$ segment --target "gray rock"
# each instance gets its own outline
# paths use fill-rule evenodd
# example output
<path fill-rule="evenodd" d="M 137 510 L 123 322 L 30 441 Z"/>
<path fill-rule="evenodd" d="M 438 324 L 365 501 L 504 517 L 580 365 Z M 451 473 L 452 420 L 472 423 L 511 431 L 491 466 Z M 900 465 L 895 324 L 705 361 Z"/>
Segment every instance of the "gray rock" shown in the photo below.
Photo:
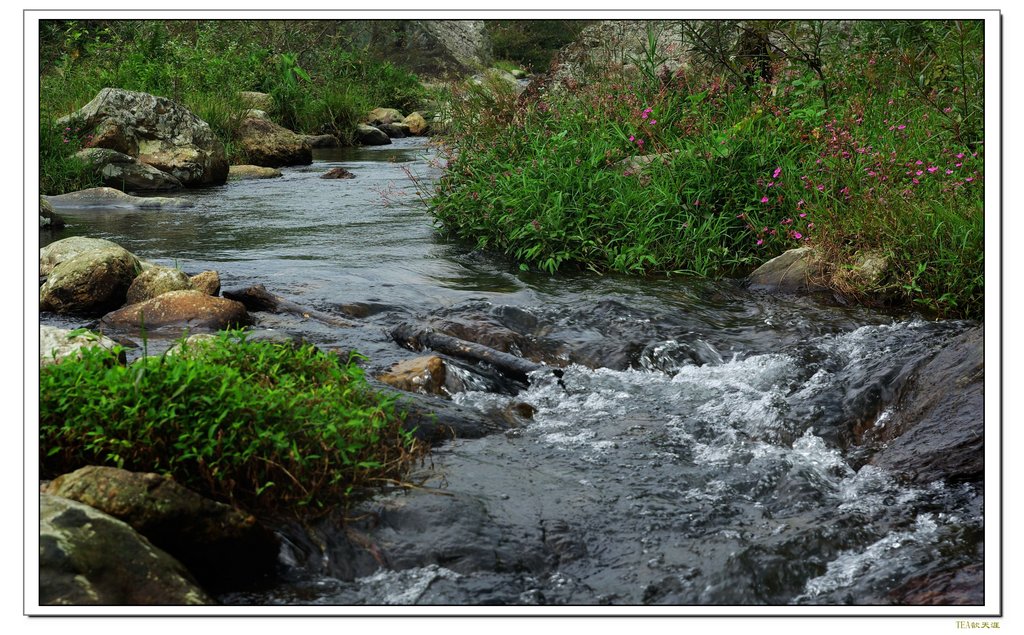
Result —
<path fill-rule="evenodd" d="M 329 134 L 322 134 L 320 135 L 307 135 L 306 139 L 312 148 L 332 148 L 340 146 L 340 140 L 335 135 Z"/>
<path fill-rule="evenodd" d="M 214 604 L 211 598 L 202 590 L 182 564 L 141 536 L 125 523 L 84 504 L 49 494 L 40 494 L 39 601 L 41 605 L 199 605 Z"/>
<path fill-rule="evenodd" d="M 123 248 L 116 246 L 96 249 L 83 252 L 61 262 L 54 267 L 39 291 L 40 309 L 68 314 L 99 315 L 123 304 L 129 287 L 141 270 L 138 260 Z"/>
<path fill-rule="evenodd" d="M 186 209 L 194 206 L 194 202 L 172 197 L 141 197 L 129 195 L 119 190 L 109 187 L 98 187 L 45 198 L 55 209 L 70 209 L 95 207 L 110 208 L 160 209 Z"/>
<path fill-rule="evenodd" d="M 172 175 L 145 164 L 126 154 L 105 148 L 86 148 L 75 155 L 94 167 L 106 186 L 123 191 L 149 192 L 178 190 L 183 188 L 181 181 Z"/>
<path fill-rule="evenodd" d="M 306 165 L 312 163 L 312 149 L 305 137 L 267 120 L 252 118 L 247 118 L 242 121 L 236 133 L 236 143 L 251 164 L 266 167 L 277 167 L 295 165 Z"/>
<path fill-rule="evenodd" d="M 120 248 L 116 243 L 107 240 L 78 236 L 74 236 L 54 242 L 40 249 L 40 275 L 46 276 L 60 263 L 86 251 L 97 249 Z"/>
<path fill-rule="evenodd" d="M 429 125 L 422 114 L 418 112 L 413 112 L 404 118 L 401 123 L 405 124 L 408 128 L 410 134 L 418 136 L 426 134 L 429 129 Z"/>
<path fill-rule="evenodd" d="M 187 187 L 221 184 L 226 180 L 228 165 L 224 146 L 208 125 L 187 109 L 169 99 L 148 94 L 113 88 L 103 88 L 92 101 L 72 115 L 63 119 L 62 124 L 75 123 L 81 130 L 91 130 L 93 135 L 89 147 L 108 148 L 139 159 L 143 163 L 172 175 Z"/>
<path fill-rule="evenodd" d="M 253 576 L 270 573 L 276 565 L 278 549 L 277 539 L 250 515 L 230 506 L 207 499 L 180 485 L 169 477 L 151 473 L 137 473 L 111 467 L 87 466 L 72 473 L 59 476 L 47 485 L 44 492 L 80 502 L 126 523 L 156 546 L 184 564 L 192 575 L 207 589 L 222 589 L 229 586 L 250 584 Z"/>
<path fill-rule="evenodd" d="M 239 99 L 243 105 L 249 108 L 262 110 L 268 112 L 273 111 L 275 107 L 275 103 L 272 95 L 266 93 L 253 91 L 240 91 L 238 94 Z"/>
<path fill-rule="evenodd" d="M 387 134 L 389 138 L 405 138 L 409 133 L 409 128 L 399 123 L 389 123 L 387 124 L 380 124 L 375 126 Z"/>
<path fill-rule="evenodd" d="M 113 351 L 118 343 L 100 334 L 89 332 L 80 332 L 72 336 L 71 330 L 45 325 L 41 325 L 39 334 L 40 352 L 40 364 L 45 365 L 57 363 L 69 357 L 80 355 L 80 351 L 85 348 L 98 347 Z M 124 352 L 120 351 L 119 360 L 122 364 L 126 362 Z"/>
<path fill-rule="evenodd" d="M 248 180 L 274 178 L 278 178 L 282 176 L 282 172 L 277 168 L 252 165 L 232 165 L 229 169 L 228 180 Z"/>
<path fill-rule="evenodd" d="M 760 290 L 789 292 L 821 290 L 820 286 L 811 281 L 818 270 L 814 260 L 814 251 L 809 247 L 788 250 L 777 257 L 770 260 L 751 273 L 747 280 L 748 287 L 753 290 Z"/>
<path fill-rule="evenodd" d="M 366 122 L 370 125 L 377 126 L 394 123 L 399 123 L 405 118 L 399 110 L 392 108 L 383 108 L 379 107 L 372 110 L 367 116 Z"/>
<path fill-rule="evenodd" d="M 363 124 L 358 124 L 356 131 L 356 140 L 363 145 L 383 145 L 392 144 L 391 140 L 385 132 L 375 127 Z"/>
<path fill-rule="evenodd" d="M 193 286 L 188 275 L 180 270 L 169 267 L 155 266 L 145 270 L 134 279 L 127 292 L 125 302 L 130 305 L 154 298 L 169 291 L 192 290 Z"/>

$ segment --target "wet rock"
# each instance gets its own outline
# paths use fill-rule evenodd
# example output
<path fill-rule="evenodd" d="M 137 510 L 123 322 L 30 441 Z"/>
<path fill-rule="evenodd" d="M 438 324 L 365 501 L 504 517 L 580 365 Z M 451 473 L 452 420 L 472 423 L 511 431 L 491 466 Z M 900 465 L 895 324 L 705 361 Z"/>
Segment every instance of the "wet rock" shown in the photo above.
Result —
<path fill-rule="evenodd" d="M 392 108 L 375 108 L 367 115 L 366 122 L 373 126 L 377 126 L 395 123 L 400 123 L 405 118 L 399 110 Z"/>
<path fill-rule="evenodd" d="M 180 180 L 172 175 L 144 163 L 126 154 L 106 148 L 87 148 L 78 152 L 76 156 L 91 165 L 106 186 L 124 191 L 150 192 L 179 190 L 184 187 Z"/>
<path fill-rule="evenodd" d="M 65 225 L 65 221 L 55 211 L 53 207 L 44 197 L 40 197 L 39 221 L 40 229 L 55 230 L 62 229 Z"/>
<path fill-rule="evenodd" d="M 217 296 L 220 294 L 221 284 L 219 274 L 215 271 L 209 269 L 189 278 L 193 288 L 204 293 L 211 296 Z"/>
<path fill-rule="evenodd" d="M 253 578 L 270 574 L 276 566 L 278 548 L 276 537 L 253 517 L 234 508 L 205 498 L 178 484 L 168 477 L 150 473 L 137 473 L 109 467 L 87 466 L 72 473 L 59 476 L 47 485 L 45 493 L 70 499 L 87 505 L 126 523 L 156 546 L 183 563 L 205 588 L 215 590 L 247 585 Z"/>
<path fill-rule="evenodd" d="M 266 167 L 277 167 L 295 165 L 307 165 L 312 163 L 312 150 L 305 137 L 267 120 L 248 118 L 243 120 L 236 132 L 236 141 L 240 150 L 251 164 Z"/>
<path fill-rule="evenodd" d="M 271 167 L 266 167 L 254 165 L 232 165 L 229 169 L 228 180 L 249 180 L 275 178 L 281 177 L 282 173 L 279 169 Z"/>
<path fill-rule="evenodd" d="M 112 247 L 101 247 L 80 253 L 60 262 L 49 273 L 39 292 L 40 309 L 66 314 L 99 315 L 123 304 L 129 287 L 141 269 L 138 260 L 126 250 L 114 244 Z"/>
<path fill-rule="evenodd" d="M 389 123 L 387 124 L 380 124 L 375 126 L 387 134 L 389 138 L 405 138 L 409 133 L 408 128 L 399 123 Z"/>
<path fill-rule="evenodd" d="M 228 299 L 210 296 L 200 291 L 192 290 L 167 292 L 155 298 L 125 307 L 107 314 L 100 321 L 101 326 L 117 329 L 152 329 L 177 328 L 193 330 L 218 330 L 249 325 L 253 322 L 242 304 Z"/>
<path fill-rule="evenodd" d="M 377 379 L 397 389 L 409 392 L 418 392 L 436 395 L 441 395 L 445 386 L 446 370 L 443 360 L 437 356 L 427 356 L 402 361 L 394 365 L 386 372 L 377 376 Z"/>
<path fill-rule="evenodd" d="M 356 140 L 363 145 L 383 145 L 392 144 L 391 140 L 386 133 L 375 127 L 364 124 L 358 124 L 356 131 Z"/>
<path fill-rule="evenodd" d="M 116 208 L 160 209 L 184 209 L 193 207 L 195 203 L 183 199 L 168 197 L 141 197 L 129 195 L 119 190 L 108 187 L 98 187 L 55 196 L 47 197 L 48 202 L 56 209 L 67 208 L 86 208 L 93 207 Z"/>
<path fill-rule="evenodd" d="M 40 494 L 39 601 L 42 605 L 204 605 L 215 603 L 197 584 L 182 564 L 141 536 L 125 523 L 84 504 L 49 494 Z"/>
<path fill-rule="evenodd" d="M 934 606 L 949 605 L 985 605 L 984 592 L 985 584 L 984 567 L 979 563 L 958 569 L 920 576 L 905 583 L 889 593 L 888 598 L 896 605 Z"/>
<path fill-rule="evenodd" d="M 322 134 L 320 135 L 307 135 L 306 139 L 312 148 L 333 148 L 341 146 L 340 141 L 336 136 L 330 134 Z"/>
<path fill-rule="evenodd" d="M 748 287 L 753 290 L 779 291 L 784 292 L 812 291 L 822 289 L 811 280 L 818 272 L 813 250 L 809 247 L 788 250 L 777 257 L 770 260 L 751 273 L 747 280 Z"/>
<path fill-rule="evenodd" d="M 355 177 L 355 175 L 346 169 L 341 167 L 337 167 L 329 170 L 320 177 L 323 179 L 350 179 Z"/>
<path fill-rule="evenodd" d="M 978 327 L 958 337 L 918 371 L 901 397 L 891 419 L 881 428 L 867 431 L 861 439 L 861 443 L 884 443 L 885 447 L 871 459 L 871 463 L 898 473 L 914 482 L 925 483 L 941 479 L 952 481 L 975 481 L 984 477 L 984 328 Z"/>
<path fill-rule="evenodd" d="M 134 304 L 151 299 L 170 291 L 191 290 L 193 286 L 188 275 L 178 269 L 161 266 L 155 266 L 145 270 L 136 277 L 127 291 L 126 304 Z"/>
<path fill-rule="evenodd" d="M 111 351 L 119 344 L 113 340 L 97 333 L 87 332 L 76 332 L 72 335 L 73 331 L 46 325 L 41 325 L 39 334 L 40 352 L 40 364 L 44 365 L 56 363 L 71 356 L 78 356 L 83 348 L 100 347 Z M 124 352 L 120 351 L 118 357 L 119 363 L 124 364 L 126 360 Z"/>
<path fill-rule="evenodd" d="M 221 184 L 226 180 L 228 166 L 224 146 L 207 124 L 187 109 L 169 99 L 148 94 L 113 88 L 105 88 L 88 104 L 62 122 L 93 132 L 88 147 L 107 148 L 137 158 L 143 163 L 174 176 L 187 187 Z"/>
<path fill-rule="evenodd" d="M 407 126 L 410 134 L 417 136 L 425 135 L 429 129 L 429 125 L 421 113 L 417 112 L 413 112 L 405 117 L 401 122 Z"/>

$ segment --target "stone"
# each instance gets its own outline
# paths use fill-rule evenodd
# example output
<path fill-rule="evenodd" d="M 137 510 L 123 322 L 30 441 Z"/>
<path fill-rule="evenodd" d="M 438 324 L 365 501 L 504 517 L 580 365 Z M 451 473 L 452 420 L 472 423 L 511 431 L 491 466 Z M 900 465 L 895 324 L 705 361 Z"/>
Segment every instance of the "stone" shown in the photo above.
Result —
<path fill-rule="evenodd" d="M 417 112 L 413 112 L 404 118 L 401 123 L 405 124 L 409 129 L 410 134 L 417 136 L 425 135 L 429 129 L 429 125 L 421 113 Z"/>
<path fill-rule="evenodd" d="M 337 167 L 329 170 L 320 177 L 323 179 L 350 179 L 355 177 L 355 175 L 346 169 L 341 167 Z"/>
<path fill-rule="evenodd" d="M 272 121 L 271 117 L 266 111 L 259 109 L 253 109 L 255 108 L 246 110 L 243 114 L 241 118 L 250 118 L 263 120 L 268 121 Z"/>
<path fill-rule="evenodd" d="M 375 126 L 387 134 L 389 138 L 404 138 L 407 136 L 408 128 L 396 123 L 389 123 L 387 124 L 379 124 Z"/>
<path fill-rule="evenodd" d="M 239 180 L 248 180 L 274 178 L 278 178 L 282 176 L 282 172 L 277 168 L 252 165 L 233 165 L 229 167 L 228 181 Z"/>
<path fill-rule="evenodd" d="M 253 109 L 257 109 L 269 112 L 274 110 L 275 106 L 275 102 L 273 96 L 267 93 L 252 91 L 239 91 L 238 97 L 243 106 Z"/>
<path fill-rule="evenodd" d="M 444 394 L 443 389 L 445 385 L 446 368 L 442 359 L 437 356 L 427 356 L 401 361 L 394 365 L 386 372 L 377 376 L 378 380 L 394 388 L 408 392 L 417 392 L 438 395 Z"/>
<path fill-rule="evenodd" d="M 40 229 L 55 230 L 63 229 L 66 223 L 55 211 L 53 207 L 44 197 L 40 197 L 40 202 L 39 219 Z"/>
<path fill-rule="evenodd" d="M 392 144 L 391 140 L 386 133 L 373 126 L 358 123 L 355 135 L 357 142 L 363 145 L 383 145 Z"/>
<path fill-rule="evenodd" d="M 167 292 L 155 298 L 125 307 L 104 315 L 100 321 L 101 326 L 117 329 L 187 329 L 191 331 L 213 331 L 250 325 L 253 321 L 241 303 L 223 298 L 209 296 L 201 291 L 193 290 Z"/>
<path fill-rule="evenodd" d="M 138 534 L 127 524 L 84 504 L 61 497 L 45 493 L 40 495 L 39 542 L 39 604 L 44 605 L 91 605 L 112 606 L 135 605 L 207 605 L 215 603 L 198 585 L 182 564 Z"/>
<path fill-rule="evenodd" d="M 399 110 L 392 108 L 382 108 L 378 107 L 369 112 L 365 122 L 376 127 L 384 124 L 399 123 L 405 118 Z"/>
<path fill-rule="evenodd" d="M 136 277 L 129 288 L 126 297 L 126 304 L 133 304 L 154 298 L 166 292 L 193 289 L 189 276 L 180 270 L 169 267 L 155 266 L 145 270 Z"/>
<path fill-rule="evenodd" d="M 319 135 L 307 135 L 306 138 L 312 148 L 332 148 L 339 147 L 341 144 L 339 139 L 335 135 L 329 134 L 323 134 Z"/>
<path fill-rule="evenodd" d="M 217 296 L 220 294 L 221 284 L 219 274 L 215 271 L 209 269 L 189 278 L 193 288 L 211 296 Z"/>
<path fill-rule="evenodd" d="M 307 165 L 312 163 L 312 149 L 305 137 L 267 120 L 252 118 L 243 119 L 236 133 L 236 141 L 238 148 L 251 164 L 266 167 L 278 167 L 294 165 Z"/>
<path fill-rule="evenodd" d="M 73 331 L 47 325 L 40 325 L 39 335 L 40 353 L 40 365 L 54 364 L 72 356 L 79 357 L 83 348 L 99 347 L 113 352 L 118 345 L 115 341 L 100 334 L 87 331 Z M 118 362 L 122 364 L 126 362 L 125 352 L 121 349 L 117 354 Z"/>
<path fill-rule="evenodd" d="M 106 208 L 168 209 L 186 209 L 194 206 L 193 202 L 179 198 L 169 197 L 145 197 L 133 196 L 111 187 L 98 187 L 45 198 L 55 209 L 68 209 L 97 207 Z"/>
<path fill-rule="evenodd" d="M 75 155 L 91 166 L 101 178 L 106 186 L 123 191 L 150 192 L 179 190 L 183 188 L 181 181 L 172 175 L 148 165 L 126 154 L 105 148 L 85 148 Z"/>
<path fill-rule="evenodd" d="M 40 250 L 39 274 L 45 277 L 60 263 L 86 251 L 97 249 L 119 248 L 120 246 L 110 240 L 92 238 L 80 236 L 74 236 L 51 243 Z"/>
<path fill-rule="evenodd" d="M 747 284 L 749 289 L 782 292 L 813 291 L 822 288 L 811 280 L 819 272 L 814 260 L 814 251 L 809 247 L 791 249 L 765 263 L 751 273 L 747 280 Z"/>
<path fill-rule="evenodd" d="M 98 315 L 124 304 L 129 286 L 142 269 L 138 260 L 126 250 L 116 245 L 114 247 L 94 249 L 80 253 L 59 263 L 50 271 L 46 281 L 39 289 L 40 309 L 65 314 Z"/>
<path fill-rule="evenodd" d="M 207 124 L 181 105 L 167 98 L 115 88 L 104 88 L 85 107 L 60 121 L 62 125 L 75 123 L 80 129 L 93 131 L 87 147 L 107 148 L 136 158 L 143 163 L 174 176 L 186 187 L 193 187 L 222 184 L 226 179 L 228 165 L 224 146 Z"/>
<path fill-rule="evenodd" d="M 182 563 L 204 588 L 218 590 L 251 583 L 253 578 L 273 572 L 279 548 L 274 534 L 259 524 L 253 516 L 228 505 L 208 499 L 182 486 L 169 477 L 153 473 L 138 473 L 112 467 L 88 466 L 56 478 L 45 487 L 43 492 L 82 503 L 126 523 L 156 546 Z"/>

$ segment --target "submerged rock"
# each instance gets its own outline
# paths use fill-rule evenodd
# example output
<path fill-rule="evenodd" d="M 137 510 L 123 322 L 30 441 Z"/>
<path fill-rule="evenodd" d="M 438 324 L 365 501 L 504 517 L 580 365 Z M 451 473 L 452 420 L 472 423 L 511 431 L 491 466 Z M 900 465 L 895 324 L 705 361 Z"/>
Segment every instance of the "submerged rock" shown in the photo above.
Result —
<path fill-rule="evenodd" d="M 100 321 L 102 326 L 118 329 L 159 329 L 171 327 L 193 330 L 217 330 L 250 325 L 253 321 L 241 303 L 223 298 L 209 296 L 201 291 L 193 290 L 167 292 L 155 298 L 125 307 L 107 314 Z"/>
<path fill-rule="evenodd" d="M 127 524 L 82 503 L 45 493 L 40 495 L 39 544 L 39 602 L 43 605 L 199 605 L 214 604 L 211 598 L 202 590 L 182 564 L 138 534 Z"/>
<path fill-rule="evenodd" d="M 320 177 L 323 179 L 350 179 L 355 177 L 355 175 L 346 169 L 341 167 L 337 167 L 329 170 Z"/>
<path fill-rule="evenodd" d="M 177 558 L 207 589 L 221 589 L 251 583 L 254 577 L 271 573 L 276 565 L 278 546 L 276 538 L 252 516 L 227 505 L 204 498 L 167 477 L 151 473 L 137 473 L 109 467 L 87 466 L 72 473 L 59 476 L 47 485 L 45 492 L 83 503 L 126 523 L 156 546 Z"/>
<path fill-rule="evenodd" d="M 409 392 L 422 392 L 428 394 L 439 395 L 443 394 L 446 376 L 446 368 L 442 359 L 437 356 L 427 356 L 402 361 L 394 365 L 386 372 L 377 376 L 377 379 L 397 389 Z"/>

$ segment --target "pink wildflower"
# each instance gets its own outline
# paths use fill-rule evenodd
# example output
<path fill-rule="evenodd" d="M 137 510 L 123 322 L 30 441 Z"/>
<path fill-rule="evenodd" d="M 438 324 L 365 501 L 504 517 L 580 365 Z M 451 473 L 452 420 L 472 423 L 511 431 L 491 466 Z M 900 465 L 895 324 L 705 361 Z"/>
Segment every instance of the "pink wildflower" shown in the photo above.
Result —
<path fill-rule="evenodd" d="M 767 203 L 769 202 L 769 198 L 767 196 L 763 196 L 760 202 L 763 203 Z"/>

